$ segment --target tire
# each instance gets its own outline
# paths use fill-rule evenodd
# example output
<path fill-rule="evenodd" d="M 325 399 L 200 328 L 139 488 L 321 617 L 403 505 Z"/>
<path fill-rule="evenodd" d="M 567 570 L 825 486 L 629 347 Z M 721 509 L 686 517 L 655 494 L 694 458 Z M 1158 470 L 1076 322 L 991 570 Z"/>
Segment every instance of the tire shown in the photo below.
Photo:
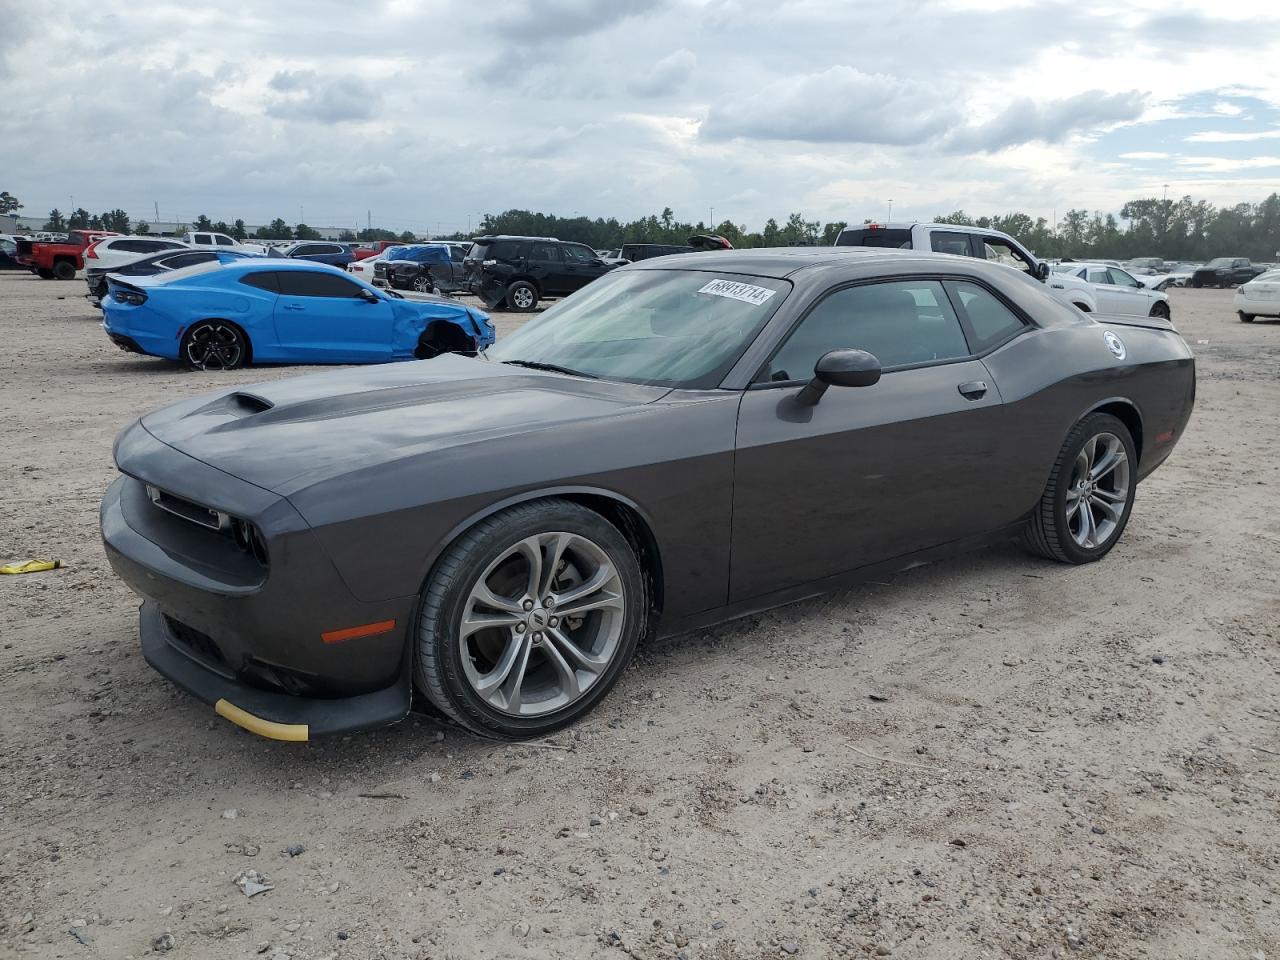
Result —
<path fill-rule="evenodd" d="M 514 506 L 478 523 L 453 543 L 438 561 L 424 590 L 416 636 L 414 675 L 419 690 L 447 717 L 475 734 L 496 739 L 523 739 L 543 735 L 572 723 L 586 714 L 605 696 L 623 673 L 647 627 L 649 611 L 646 583 L 634 550 L 624 535 L 600 515 L 582 505 L 559 499 L 547 499 Z M 536 543 L 541 589 L 566 597 L 585 582 L 604 577 L 605 584 L 585 593 L 585 602 L 603 600 L 596 608 L 560 621 L 556 614 L 570 600 L 547 606 L 542 598 L 530 609 L 530 555 Z M 549 556 L 562 558 L 549 587 L 542 575 Z M 494 625 L 462 634 L 465 617 L 485 619 Z M 581 669 L 567 667 L 572 658 Z"/>
<path fill-rule="evenodd" d="M 1168 303 L 1159 301 L 1152 305 L 1149 316 L 1169 320 L 1171 315 Z"/>
<path fill-rule="evenodd" d="M 1047 486 L 1023 534 L 1023 544 L 1030 552 L 1068 564 L 1081 564 L 1095 561 L 1106 555 L 1120 538 L 1131 514 L 1136 488 L 1137 454 L 1130 432 L 1123 422 L 1111 414 L 1095 413 L 1077 422 L 1068 433 L 1053 467 Z M 1121 460 L 1097 478 L 1091 496 L 1079 497 L 1077 492 L 1086 460 L 1094 468 L 1105 465 L 1117 449 L 1124 451 Z M 1084 525 L 1093 522 L 1094 536 L 1090 539 Z M 1087 449 L 1093 450 L 1094 456 L 1088 456 Z M 1087 522 L 1082 511 L 1089 511 Z"/>
<path fill-rule="evenodd" d="M 180 361 L 189 368 L 205 370 L 229 370 L 236 369 L 246 364 L 250 357 L 250 344 L 244 333 L 236 325 L 220 320 L 204 320 L 193 324 L 183 337 L 180 349 Z"/>
<path fill-rule="evenodd" d="M 432 279 L 429 275 L 419 275 L 413 279 L 410 286 L 415 292 L 424 293 L 435 293 L 435 288 Z"/>
<path fill-rule="evenodd" d="M 60 260 L 55 263 L 53 267 L 53 275 L 55 279 L 65 281 L 74 280 L 77 271 L 73 262 L 65 260 Z"/>
<path fill-rule="evenodd" d="M 1195 289 L 1199 289 L 1202 285 L 1200 281 L 1196 279 L 1192 279 L 1189 283 L 1190 286 Z"/>
<path fill-rule="evenodd" d="M 505 301 L 509 308 L 516 312 L 530 312 L 535 309 L 539 299 L 537 289 L 530 283 L 526 281 L 516 281 L 508 286 Z"/>
<path fill-rule="evenodd" d="M 1251 323 L 1255 320 L 1255 315 L 1250 315 L 1241 311 L 1237 314 L 1241 323 Z"/>
<path fill-rule="evenodd" d="M 52 269 L 44 268 L 39 268 L 35 271 L 41 279 L 50 280 L 54 279 L 54 273 Z"/>

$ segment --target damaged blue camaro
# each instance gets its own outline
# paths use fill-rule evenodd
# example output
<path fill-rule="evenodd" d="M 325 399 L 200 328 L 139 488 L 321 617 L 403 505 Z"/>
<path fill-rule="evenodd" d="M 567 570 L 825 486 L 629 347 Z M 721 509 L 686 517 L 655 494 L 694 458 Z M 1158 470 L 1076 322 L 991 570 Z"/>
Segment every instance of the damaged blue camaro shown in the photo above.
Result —
<path fill-rule="evenodd" d="M 227 264 L 208 263 L 155 276 L 135 277 L 107 276 L 109 294 L 103 301 L 103 328 L 112 341 L 123 349 L 178 361 L 202 369 L 231 369 L 250 363 L 373 363 L 430 358 L 446 352 L 475 352 L 494 343 L 495 329 L 486 313 L 443 298 L 424 296 L 407 299 L 393 291 L 381 290 L 335 268 L 308 262 L 248 259 Z"/>

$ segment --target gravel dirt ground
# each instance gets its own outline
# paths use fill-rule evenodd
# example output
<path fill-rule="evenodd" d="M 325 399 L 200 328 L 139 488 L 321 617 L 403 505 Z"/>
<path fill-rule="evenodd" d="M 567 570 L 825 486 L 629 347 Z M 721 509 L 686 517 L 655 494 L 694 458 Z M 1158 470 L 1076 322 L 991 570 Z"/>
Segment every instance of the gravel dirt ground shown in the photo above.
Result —
<path fill-rule="evenodd" d="M 112 477 L 111 443 L 119 428 L 146 410 L 218 385 L 299 375 L 301 367 L 204 374 L 120 352 L 105 340 L 81 284 L 0 275 L 0 374 L 6 413 L 0 421 L 0 560 L 56 555 L 64 569 L 0 580 L 0 957 L 362 958 L 581 957 L 1042 957 L 1267 958 L 1280 952 L 1280 323 L 1239 324 L 1226 291 L 1174 290 L 1173 318 L 1199 357 L 1199 400 L 1189 430 L 1171 460 L 1142 485 L 1125 538 L 1104 562 L 1072 569 L 1001 547 L 646 648 L 601 708 L 575 729 L 534 745 L 484 743 L 417 714 L 385 731 L 296 746 L 256 739 L 227 723 L 145 667 L 135 637 L 136 600 L 112 577 L 97 536 L 97 501 Z M 275 888 L 249 899 L 232 882 L 244 870 L 259 871 Z"/>

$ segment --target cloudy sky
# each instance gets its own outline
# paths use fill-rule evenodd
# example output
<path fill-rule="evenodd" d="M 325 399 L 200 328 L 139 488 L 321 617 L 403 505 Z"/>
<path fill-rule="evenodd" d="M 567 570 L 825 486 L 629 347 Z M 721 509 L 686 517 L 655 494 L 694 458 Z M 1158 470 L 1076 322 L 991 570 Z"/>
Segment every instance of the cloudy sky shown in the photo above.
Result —
<path fill-rule="evenodd" d="M 270 3 L 206 3 L 117 0 L 52 4 L 0 0 L 0 183 L 40 216 L 52 207 L 124 208 L 136 217 L 185 218 L 304 219 L 314 225 L 363 224 L 367 209 L 382 226 L 447 233 L 507 207 L 632 218 L 671 206 L 682 219 L 729 218 L 757 229 L 767 215 L 850 220 L 883 216 L 892 197 L 894 215 L 914 219 L 961 208 L 977 214 L 1020 210 L 1047 217 L 1073 206 L 1115 211 L 1130 197 L 1189 194 L 1221 204 L 1260 199 L 1280 186 L 1280 6 L 1273 2 L 1029 2 L 962 0 L 274 0 Z"/>

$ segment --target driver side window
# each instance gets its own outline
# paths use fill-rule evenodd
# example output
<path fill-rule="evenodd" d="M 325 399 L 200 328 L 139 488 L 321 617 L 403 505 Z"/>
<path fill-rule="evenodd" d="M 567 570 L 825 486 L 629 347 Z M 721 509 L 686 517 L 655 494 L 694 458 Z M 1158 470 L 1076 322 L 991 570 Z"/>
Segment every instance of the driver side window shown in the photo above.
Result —
<path fill-rule="evenodd" d="M 842 348 L 862 349 L 875 355 L 884 368 L 960 359 L 970 354 L 963 330 L 939 281 L 907 280 L 868 284 L 834 291 L 817 304 L 791 333 L 770 362 L 761 378 L 778 382 L 810 379 L 818 359 L 829 351 Z"/>
<path fill-rule="evenodd" d="M 997 238 L 987 238 L 982 238 L 985 259 L 1005 264 L 1034 275 L 1033 265 L 1027 261 L 1022 254 L 1008 243 Z"/>
<path fill-rule="evenodd" d="M 594 253 L 588 248 L 571 244 L 566 244 L 561 247 L 569 262 L 590 263 L 594 258 Z"/>

